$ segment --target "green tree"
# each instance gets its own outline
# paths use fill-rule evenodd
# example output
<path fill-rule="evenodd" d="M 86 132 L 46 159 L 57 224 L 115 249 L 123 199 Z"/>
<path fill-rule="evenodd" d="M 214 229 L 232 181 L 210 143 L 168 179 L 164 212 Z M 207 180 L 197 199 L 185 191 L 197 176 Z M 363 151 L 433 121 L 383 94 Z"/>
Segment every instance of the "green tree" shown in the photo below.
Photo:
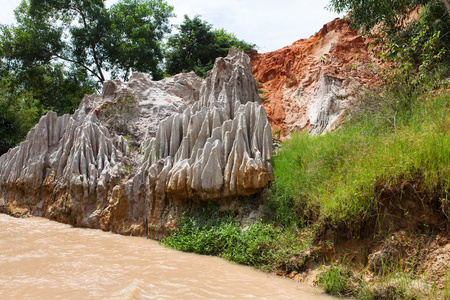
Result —
<path fill-rule="evenodd" d="M 39 47 L 50 48 L 49 55 L 51 59 L 59 59 L 84 69 L 101 83 L 105 82 L 105 71 L 110 71 L 113 76 L 120 76 L 124 79 L 127 79 L 131 71 L 149 72 L 154 78 L 160 78 L 162 71 L 158 67 L 162 57 L 162 40 L 165 34 L 171 32 L 167 22 L 172 15 L 173 7 L 162 0 L 123 0 L 110 8 L 106 8 L 103 0 L 31 0 L 31 5 L 21 4 L 28 8 L 24 13 L 33 20 L 37 20 L 48 28 L 57 36 L 53 39 L 38 39 Z"/>
<path fill-rule="evenodd" d="M 113 67 L 112 72 L 113 77 L 120 75 L 123 79 L 127 80 L 131 71 L 150 72 L 154 79 L 162 79 L 163 75 L 162 64 L 164 57 L 162 41 L 166 33 L 170 33 L 170 28 L 168 24 L 168 18 L 174 15 L 172 13 L 173 8 L 162 0 L 147 1 L 143 0 L 138 1 L 134 0 L 124 0 L 111 7 L 109 12 L 111 21 L 110 30 L 105 47 L 107 49 L 110 60 Z"/>
<path fill-rule="evenodd" d="M 250 44 L 242 40 L 240 40 L 232 33 L 230 33 L 223 29 L 217 29 L 219 30 L 214 30 L 214 34 L 216 39 L 216 45 L 219 56 L 226 56 L 230 47 L 234 47 L 245 53 L 249 54 L 256 49 L 256 44 Z"/>
<path fill-rule="evenodd" d="M 22 72 L 19 70 L 15 72 L 7 69 L 4 65 L 0 65 L 0 155 L 23 140 L 26 136 L 27 132 L 38 122 L 39 118 L 49 110 L 53 110 L 59 115 L 67 113 L 73 113 L 78 106 L 80 101 L 85 94 L 91 94 L 95 91 L 96 85 L 87 75 L 85 71 L 76 69 L 66 70 L 62 64 L 48 64 L 44 65 L 38 65 L 28 68 L 27 72 Z"/>
<path fill-rule="evenodd" d="M 427 72 L 432 71 L 439 76 L 449 72 L 450 57 L 448 54 L 450 50 L 450 6 L 447 0 L 368 0 L 332 0 L 329 8 L 339 13 L 349 12 L 349 17 L 353 27 L 362 29 L 368 34 L 376 25 L 383 32 L 386 44 L 389 48 L 390 57 L 403 62 L 403 66 L 411 75 L 428 76 Z M 419 8 L 419 17 L 415 20 L 411 18 L 411 13 Z"/>
<path fill-rule="evenodd" d="M 357 28 L 362 28 L 367 31 L 373 28 L 375 25 L 382 24 L 391 34 L 400 28 L 403 28 L 405 22 L 409 17 L 411 12 L 417 8 L 432 4 L 433 5 L 439 4 L 438 5 L 443 13 L 446 7 L 449 17 L 450 15 L 450 5 L 448 0 L 368 0 L 331 0 L 330 2 L 329 8 L 339 13 L 348 13 L 353 25 Z"/>
<path fill-rule="evenodd" d="M 226 56 L 229 48 L 234 47 L 249 54 L 256 46 L 244 41 L 237 39 L 235 35 L 227 32 L 223 29 L 217 30 L 213 30 L 212 25 L 202 20 L 196 15 L 192 20 L 185 14 L 183 23 L 178 28 L 179 33 L 170 36 L 167 43 L 168 51 L 166 58 L 166 73 L 169 75 L 174 75 L 181 72 L 195 71 L 197 75 L 205 77 L 208 70 L 212 69 L 214 62 L 217 57 L 222 57 Z"/>
<path fill-rule="evenodd" d="M 96 92 L 97 84 L 88 75 L 85 70 L 74 67 L 67 69 L 62 63 L 53 63 L 42 65 L 36 65 L 32 68 L 28 68 L 25 72 L 10 73 L 13 77 L 11 87 L 17 93 L 29 93 L 38 104 L 42 107 L 42 111 L 46 111 L 51 110 L 60 115 L 68 113 L 73 113 L 78 107 L 80 102 L 84 95 Z"/>
<path fill-rule="evenodd" d="M 171 75 L 174 75 L 181 72 L 186 72 L 194 70 L 196 66 L 199 68 L 207 66 L 213 58 L 215 38 L 211 25 L 196 16 L 192 19 L 185 15 L 183 24 L 178 27 L 179 33 L 170 36 L 167 43 L 168 49 L 166 60 L 166 72 Z"/>
<path fill-rule="evenodd" d="M 3 73 L 0 82 L 0 155 L 8 151 L 8 149 L 14 147 L 25 138 L 27 133 L 31 128 L 39 119 L 43 112 L 41 106 L 35 101 L 30 93 L 23 92 L 17 93 L 10 88 L 12 78 Z"/>

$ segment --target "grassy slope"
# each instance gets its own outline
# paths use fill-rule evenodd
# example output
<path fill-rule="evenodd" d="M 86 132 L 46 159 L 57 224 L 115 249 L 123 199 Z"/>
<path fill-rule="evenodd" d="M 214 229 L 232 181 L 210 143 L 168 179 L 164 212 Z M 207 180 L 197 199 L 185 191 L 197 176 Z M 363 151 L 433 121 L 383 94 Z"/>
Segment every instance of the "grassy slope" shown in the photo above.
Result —
<path fill-rule="evenodd" d="M 380 193 L 398 182 L 414 181 L 420 177 L 421 189 L 436 194 L 445 194 L 449 187 L 450 147 L 450 121 L 449 114 L 450 94 L 446 92 L 438 95 L 432 93 L 420 95 L 408 111 L 396 116 L 396 126 L 390 125 L 388 118 L 395 119 L 383 113 L 383 119 L 379 116 L 363 116 L 361 120 L 340 130 L 319 136 L 310 136 L 306 133 L 296 134 L 284 144 L 283 148 L 274 159 L 274 167 L 278 195 L 292 197 L 297 202 L 305 204 L 308 208 L 317 212 L 321 218 L 327 218 L 337 221 L 358 217 L 376 208 Z"/>
<path fill-rule="evenodd" d="M 216 204 L 211 204 L 202 211 L 185 215 L 178 231 L 164 241 L 167 245 L 180 250 L 220 256 L 236 262 L 286 274 L 296 274 L 308 268 L 308 262 L 334 260 L 340 244 L 348 240 L 357 239 L 354 251 L 376 251 L 389 238 L 401 230 L 407 232 L 410 238 L 417 236 L 434 237 L 448 230 L 450 170 L 450 91 L 443 89 L 434 91 L 424 86 L 419 88 L 398 83 L 375 96 L 365 94 L 361 105 L 364 109 L 338 130 L 318 136 L 311 136 L 306 133 L 294 134 L 272 159 L 276 181 L 269 189 L 263 216 L 260 220 L 243 228 L 239 212 L 219 213 Z M 384 287 L 384 292 L 368 287 L 361 274 L 368 272 L 369 264 L 366 253 L 353 263 L 345 261 L 345 252 L 339 264 L 327 267 L 317 281 L 333 294 L 350 295 L 366 299 L 393 294 L 405 298 L 410 297 L 398 286 L 390 288 Z M 386 268 L 378 278 L 378 283 L 391 277 L 415 279 L 419 271 L 418 253 L 413 267 L 404 268 L 406 263 L 412 266 L 411 259 L 401 259 L 412 252 L 395 252 L 399 259 L 394 267 Z M 364 247 L 368 240 L 371 246 Z M 333 249 L 334 257 L 328 250 Z"/>

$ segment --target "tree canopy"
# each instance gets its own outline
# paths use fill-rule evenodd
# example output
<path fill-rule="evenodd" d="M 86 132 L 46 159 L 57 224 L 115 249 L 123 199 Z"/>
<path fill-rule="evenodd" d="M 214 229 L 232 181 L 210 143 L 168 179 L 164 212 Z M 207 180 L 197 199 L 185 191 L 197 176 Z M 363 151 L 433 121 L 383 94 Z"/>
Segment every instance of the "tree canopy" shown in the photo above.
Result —
<path fill-rule="evenodd" d="M 390 57 L 403 61 L 406 68 L 414 72 L 410 74 L 421 76 L 429 76 L 428 72 L 433 70 L 439 72 L 441 77 L 449 73 L 450 58 L 448 54 L 450 50 L 450 5 L 448 0 L 344 0 L 331 0 L 330 8 L 339 13 L 347 12 L 353 27 L 364 30 L 367 34 L 376 26 L 381 30 L 389 48 Z M 411 14 L 417 9 L 418 17 Z"/>
<path fill-rule="evenodd" d="M 348 13 L 353 26 L 357 28 L 361 28 L 368 31 L 378 24 L 382 25 L 391 34 L 405 26 L 405 22 L 410 16 L 411 12 L 418 8 L 428 7 L 439 8 L 443 14 L 440 14 L 439 18 L 445 17 L 445 12 L 447 9 L 447 15 L 450 16 L 450 5 L 448 0 L 330 0 L 330 9 L 339 13 Z"/>
<path fill-rule="evenodd" d="M 236 47 L 248 53 L 255 46 L 238 39 L 232 34 L 222 29 L 214 30 L 211 25 L 197 17 L 190 19 L 186 16 L 184 23 L 179 26 L 179 32 L 167 39 L 173 26 L 169 24 L 169 19 L 174 16 L 172 7 L 163 0 L 121 0 L 110 7 L 105 7 L 105 0 L 23 0 L 15 11 L 16 24 L 0 26 L 0 154 L 24 139 L 28 130 L 49 110 L 54 110 L 58 115 L 74 112 L 84 95 L 95 93 L 108 78 L 128 80 L 132 72 L 140 72 L 147 73 L 155 80 L 181 72 L 193 71 L 202 76 L 213 66 L 216 56 L 226 56 L 230 47 Z"/>
<path fill-rule="evenodd" d="M 167 20 L 172 16 L 173 7 L 161 0 L 152 0 L 154 1 L 142 0 L 138 1 L 132 0 L 124 0 L 111 7 L 109 13 L 111 23 L 106 45 L 109 56 L 109 61 L 112 67 L 112 75 L 114 77 L 122 73 L 121 79 L 127 80 L 131 71 L 148 72 L 152 75 L 153 79 L 161 79 L 163 75 L 162 64 L 163 56 L 163 39 L 165 35 L 171 31 Z"/>
<path fill-rule="evenodd" d="M 223 29 L 218 30 L 214 30 L 208 22 L 201 20 L 199 16 L 195 16 L 192 20 L 185 14 L 183 23 L 178 28 L 179 33 L 170 36 L 167 43 L 168 49 L 166 60 L 166 74 L 173 75 L 182 72 L 194 71 L 198 76 L 206 77 L 206 72 L 212 68 L 216 57 L 226 57 L 229 48 L 235 47 L 244 52 L 250 53 L 256 46 L 239 39 L 233 34 L 227 32 Z"/>
<path fill-rule="evenodd" d="M 406 19 L 411 11 L 430 1 L 428 0 L 378 0 L 330 0 L 330 8 L 339 13 L 350 13 L 350 17 L 353 25 L 357 28 L 362 28 L 366 30 L 369 30 L 378 24 L 382 23 L 387 26 L 393 28 L 402 25 L 404 20 Z"/>
<path fill-rule="evenodd" d="M 162 41 L 165 34 L 170 33 L 169 18 L 173 16 L 173 7 L 162 0 L 123 0 L 109 8 L 105 7 L 103 0 L 31 0 L 27 14 L 33 20 L 47 25 L 52 38 L 42 38 L 38 40 L 40 46 L 51 50 L 48 54 L 50 59 L 59 59 L 82 68 L 95 77 L 102 84 L 105 80 L 105 71 L 109 71 L 113 77 L 119 77 L 126 80 L 132 71 L 148 72 L 156 79 L 161 79 L 162 73 L 159 62 L 163 59 L 162 48 Z M 25 1 L 22 5 L 26 7 Z"/>

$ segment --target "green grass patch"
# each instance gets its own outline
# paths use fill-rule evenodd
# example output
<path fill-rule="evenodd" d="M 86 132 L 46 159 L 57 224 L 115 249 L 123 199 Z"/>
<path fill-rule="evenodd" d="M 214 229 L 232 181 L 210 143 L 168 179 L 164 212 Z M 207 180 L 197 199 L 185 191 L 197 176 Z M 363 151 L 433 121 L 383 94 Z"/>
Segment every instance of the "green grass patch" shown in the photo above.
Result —
<path fill-rule="evenodd" d="M 178 250 L 222 257 L 231 261 L 268 270 L 274 270 L 279 264 L 299 263 L 288 261 L 292 256 L 298 255 L 311 247 L 313 233 L 301 232 L 293 228 L 289 229 L 259 220 L 244 227 L 240 223 L 232 213 L 219 214 L 216 203 L 209 203 L 207 207 L 196 213 L 184 213 L 179 229 L 163 240 L 164 244 Z"/>
<path fill-rule="evenodd" d="M 313 211 L 321 217 L 338 221 L 361 216 L 375 208 L 380 192 L 396 183 L 400 179 L 404 181 L 420 179 L 421 188 L 431 192 L 447 191 L 449 187 L 450 155 L 449 115 L 450 94 L 446 92 L 438 95 L 429 94 L 410 99 L 414 102 L 404 113 L 391 112 L 391 118 L 387 113 L 384 120 L 375 116 L 367 114 L 359 117 L 358 121 L 334 132 L 313 136 L 306 133 L 293 134 L 292 138 L 283 144 L 282 148 L 273 159 L 275 178 L 275 194 L 279 201 L 279 207 L 283 207 L 285 199 L 291 199 L 292 207 L 301 206 Z M 394 127 L 389 118 L 397 119 Z M 290 215 L 291 220 L 301 216 Z"/>
<path fill-rule="evenodd" d="M 333 264 L 329 266 L 328 265 L 327 269 L 319 274 L 317 280 L 318 284 L 324 288 L 326 292 L 333 295 L 342 296 L 350 296 L 355 294 L 355 286 L 352 282 L 354 275 L 353 271 L 349 267 L 342 264 Z"/>
<path fill-rule="evenodd" d="M 422 280 L 416 275 L 411 272 L 406 270 L 400 262 L 390 267 L 384 267 L 383 272 L 379 273 L 377 277 L 373 279 L 376 283 L 371 285 L 367 284 L 364 278 L 364 274 L 367 270 L 354 271 L 344 259 L 343 261 L 335 262 L 328 266 L 321 266 L 322 269 L 316 279 L 318 285 L 322 286 L 328 294 L 355 299 L 367 300 L 386 299 L 403 299 L 407 300 L 418 299 L 438 299 L 444 293 L 436 289 L 431 282 Z"/>

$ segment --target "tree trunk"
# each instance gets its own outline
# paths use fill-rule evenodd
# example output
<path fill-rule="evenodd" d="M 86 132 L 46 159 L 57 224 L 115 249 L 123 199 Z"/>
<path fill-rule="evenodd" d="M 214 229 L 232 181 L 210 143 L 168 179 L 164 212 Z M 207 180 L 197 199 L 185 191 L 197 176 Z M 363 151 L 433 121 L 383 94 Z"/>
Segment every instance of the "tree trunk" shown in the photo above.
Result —
<path fill-rule="evenodd" d="M 442 1 L 444 4 L 446 8 L 450 18 L 450 4 L 448 0 L 442 0 Z"/>

